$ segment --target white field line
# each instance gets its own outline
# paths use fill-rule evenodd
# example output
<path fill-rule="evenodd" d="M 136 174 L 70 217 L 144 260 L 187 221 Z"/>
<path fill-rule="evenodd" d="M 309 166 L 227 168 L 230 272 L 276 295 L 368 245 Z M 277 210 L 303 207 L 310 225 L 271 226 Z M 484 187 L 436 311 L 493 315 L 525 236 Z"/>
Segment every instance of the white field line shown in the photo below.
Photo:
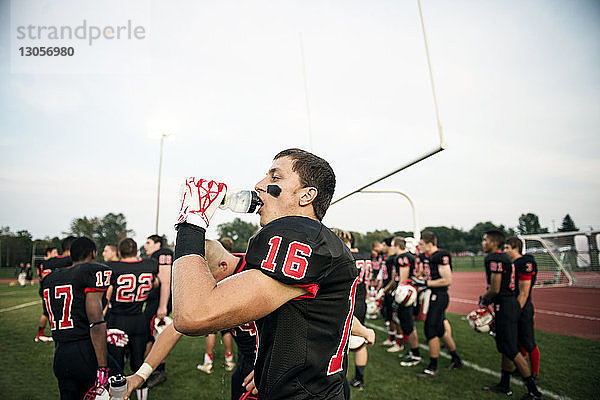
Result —
<path fill-rule="evenodd" d="M 0 313 L 17 310 L 23 308 L 28 307 L 33 305 L 37 305 L 41 304 L 39 299 L 38 301 L 34 301 L 26 303 L 25 303 L 11 307 L 0 309 Z"/>
<path fill-rule="evenodd" d="M 495 377 L 496 378 L 500 379 L 500 373 L 497 372 L 468 361 L 462 360 L 464 365 L 475 370 Z M 544 395 L 553 399 L 558 400 L 572 400 L 566 396 L 562 396 L 550 391 L 543 389 L 538 386 L 538 390 Z M 376 330 L 387 333 L 387 330 L 383 327 L 374 324 L 370 322 L 365 321 L 365 325 Z M 524 386 L 524 383 L 521 379 L 511 379 L 511 383 L 515 383 L 521 386 Z M 449 359 L 451 358 L 449 354 L 443 351 L 439 353 L 443 358 Z M 419 347 L 425 350 L 428 350 L 428 346 L 423 344 L 419 344 Z"/>
<path fill-rule="evenodd" d="M 535 308 L 535 313 L 547 314 L 561 317 L 572 318 L 583 319 L 593 321 L 600 321 L 600 318 L 596 317 L 582 315 L 552 311 L 540 309 Z M 454 297 L 450 299 L 457 302 L 470 304 L 477 305 L 478 303 L 477 301 L 468 299 L 454 298 Z"/>

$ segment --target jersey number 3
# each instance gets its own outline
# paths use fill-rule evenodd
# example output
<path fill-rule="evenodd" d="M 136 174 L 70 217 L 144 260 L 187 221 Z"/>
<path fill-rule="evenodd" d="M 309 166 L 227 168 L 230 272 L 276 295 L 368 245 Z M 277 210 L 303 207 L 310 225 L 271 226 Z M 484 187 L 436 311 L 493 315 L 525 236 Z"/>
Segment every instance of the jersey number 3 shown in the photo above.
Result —
<path fill-rule="evenodd" d="M 308 259 L 312 253 L 312 248 L 308 245 L 297 241 L 293 241 L 288 246 L 282 270 L 283 275 L 298 280 L 304 278 L 308 265 Z M 269 251 L 266 257 L 261 264 L 261 268 L 271 272 L 274 272 L 277 266 L 275 260 L 279 251 L 282 239 L 280 236 L 274 236 L 269 241 Z"/>

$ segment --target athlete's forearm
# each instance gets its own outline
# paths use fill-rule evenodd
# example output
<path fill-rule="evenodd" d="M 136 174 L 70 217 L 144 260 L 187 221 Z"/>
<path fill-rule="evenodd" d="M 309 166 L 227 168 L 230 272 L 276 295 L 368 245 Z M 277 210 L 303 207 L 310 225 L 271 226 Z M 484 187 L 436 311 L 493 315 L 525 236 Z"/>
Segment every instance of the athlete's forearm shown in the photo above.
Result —
<path fill-rule="evenodd" d="M 164 360 L 182 336 L 180 333 L 175 330 L 173 324 L 169 324 L 158 337 L 144 361 L 151 366 L 153 370 Z"/>
<path fill-rule="evenodd" d="M 531 284 L 531 280 L 519 280 L 519 294 L 517 298 L 517 299 L 522 309 L 525 305 L 527 301 Z"/>
<path fill-rule="evenodd" d="M 101 323 L 90 328 L 90 335 L 96 356 L 99 368 L 101 366 L 105 367 L 108 366 L 107 359 L 107 344 L 106 327 L 106 323 Z"/>
<path fill-rule="evenodd" d="M 170 297 L 171 277 L 171 266 L 169 265 L 159 266 L 159 271 L 158 275 L 160 282 L 160 289 L 159 308 L 166 309 Z"/>
<path fill-rule="evenodd" d="M 189 335 L 202 335 L 209 332 L 198 331 L 198 325 L 195 320 L 203 315 L 202 311 L 207 309 L 208 298 L 216 285 L 216 281 L 210 272 L 209 268 L 205 259 L 198 255 L 187 255 L 174 261 L 173 266 L 173 308 L 174 328 L 180 332 Z"/>

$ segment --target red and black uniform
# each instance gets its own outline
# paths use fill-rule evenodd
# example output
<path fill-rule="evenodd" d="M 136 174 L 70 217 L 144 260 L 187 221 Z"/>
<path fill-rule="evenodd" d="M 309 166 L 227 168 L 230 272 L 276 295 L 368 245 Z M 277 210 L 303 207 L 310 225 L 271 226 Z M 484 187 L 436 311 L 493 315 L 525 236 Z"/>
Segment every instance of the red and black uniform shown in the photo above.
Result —
<path fill-rule="evenodd" d="M 148 334 L 148 329 L 142 308 L 153 285 L 154 280 L 158 272 L 158 265 L 152 258 L 128 262 L 123 261 L 109 262 L 108 266 L 112 270 L 111 283 L 113 289 L 110 301 L 111 307 L 108 322 L 108 328 L 117 328 L 127 333 L 130 342 L 124 347 L 118 347 L 109 343 L 108 351 L 116 360 L 120 367 L 124 368 L 126 350 L 129 350 L 131 370 L 136 371 L 143 363 Z"/>
<path fill-rule="evenodd" d="M 382 280 L 382 287 L 386 287 L 392 279 L 392 271 L 396 270 L 396 255 L 392 255 L 385 258 L 381 265 L 378 278 Z M 393 304 L 394 298 L 391 293 L 391 291 L 384 293 L 382 308 L 382 312 L 385 322 L 392 322 L 393 312 Z M 394 286 L 392 286 L 393 291 Z"/>
<path fill-rule="evenodd" d="M 431 293 L 427 315 L 425 320 L 424 329 L 425 337 L 429 340 L 435 337 L 442 337 L 445 332 L 443 321 L 446 320 L 445 311 L 449 303 L 448 288 L 447 286 L 444 287 L 430 287 Z M 426 280 L 433 280 L 440 279 L 439 267 L 447 265 L 452 271 L 451 258 L 450 253 L 445 250 L 439 249 L 431 255 L 424 253 L 419 254 L 419 259 L 423 266 L 423 273 Z"/>
<path fill-rule="evenodd" d="M 38 270 L 38 275 L 40 278 L 40 287 L 39 294 L 43 299 L 42 284 L 43 280 L 45 276 L 58 269 L 70 266 L 73 264 L 70 256 L 57 256 L 44 261 L 39 265 Z M 45 302 L 42 302 L 43 314 L 48 318 L 48 314 Z"/>
<path fill-rule="evenodd" d="M 517 326 L 521 311 L 516 297 L 518 289 L 517 290 L 516 275 L 510 257 L 505 253 L 499 251 L 487 255 L 484 260 L 488 286 L 491 285 L 491 279 L 494 274 L 501 274 L 501 283 L 499 292 L 493 300 L 495 312 L 496 345 L 499 352 L 513 361 L 518 352 L 518 335 Z"/>
<path fill-rule="evenodd" d="M 82 399 L 86 393 L 95 383 L 98 364 L 95 351 L 90 336 L 90 322 L 98 322 L 88 320 L 86 309 L 86 294 L 90 292 L 106 291 L 110 280 L 111 271 L 104 265 L 96 263 L 85 263 L 74 266 L 57 269 L 43 279 L 41 288 L 45 305 L 48 312 L 48 320 L 56 346 L 54 357 L 54 373 L 58 380 L 61 399 Z"/>
<path fill-rule="evenodd" d="M 319 221 L 303 217 L 291 216 L 277 219 L 269 223 L 250 240 L 246 260 L 249 269 L 257 269 L 266 275 L 287 285 L 305 288 L 307 293 L 286 303 L 271 313 L 256 322 L 258 333 L 258 348 L 254 379 L 261 399 L 312 399 L 319 398 L 337 400 L 344 399 L 344 385 L 347 366 L 347 349 L 354 308 L 355 295 L 358 278 L 354 260 L 350 251 L 339 238 Z"/>
<path fill-rule="evenodd" d="M 408 336 L 413 331 L 414 325 L 413 317 L 415 308 L 414 305 L 397 307 L 397 315 L 403 332 Z M 414 278 L 415 266 L 415 256 L 409 252 L 399 254 L 396 260 L 396 264 L 398 268 L 398 278 L 400 279 L 402 269 L 409 269 L 408 278 Z"/>
<path fill-rule="evenodd" d="M 154 288 L 149 292 L 144 313 L 148 330 L 148 341 L 154 341 L 154 328 L 153 323 L 159 306 L 160 298 L 160 284 L 158 287 Z M 161 248 L 152 254 L 150 258 L 158 263 L 160 269 L 166 267 L 171 268 L 173 260 L 173 251 L 168 248 Z M 170 314 L 172 310 L 172 294 L 170 291 L 167 306 L 167 314 Z"/>
<path fill-rule="evenodd" d="M 522 309 L 518 323 L 518 338 L 519 346 L 522 346 L 530 354 L 536 347 L 534 332 L 534 307 L 531 299 L 533 287 L 536 281 L 537 271 L 537 263 L 532 255 L 527 254 L 513 261 L 513 267 L 515 268 L 517 276 L 517 281 L 530 280 L 531 284 L 525 305 Z"/>
<path fill-rule="evenodd" d="M 247 392 L 242 384 L 244 379 L 254 368 L 254 363 L 256 358 L 257 338 L 257 330 L 255 322 L 253 321 L 229 330 L 235 340 L 237 347 L 237 360 L 235 369 L 233 371 L 231 381 L 231 400 L 237 400 Z M 241 259 L 236 267 L 234 274 L 236 274 L 246 270 L 246 265 L 245 254 L 237 253 L 233 254 Z"/>
<path fill-rule="evenodd" d="M 371 278 L 372 279 L 377 279 L 382 263 L 383 265 L 384 258 L 382 254 L 373 255 L 373 252 L 371 252 L 372 273 Z"/>
<path fill-rule="evenodd" d="M 364 324 L 366 313 L 366 298 L 368 286 L 370 282 L 372 274 L 372 262 L 369 254 L 361 251 L 353 252 L 352 253 L 358 273 L 358 284 L 356 290 L 354 316 L 363 324 Z"/>

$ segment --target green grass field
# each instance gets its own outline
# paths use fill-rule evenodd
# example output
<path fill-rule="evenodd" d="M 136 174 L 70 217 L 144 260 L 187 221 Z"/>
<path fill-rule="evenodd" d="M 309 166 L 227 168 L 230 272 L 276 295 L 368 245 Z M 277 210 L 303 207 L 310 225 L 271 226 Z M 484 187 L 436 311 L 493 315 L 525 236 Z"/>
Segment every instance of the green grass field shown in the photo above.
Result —
<path fill-rule="evenodd" d="M 37 284 L 32 287 L 11 287 L 6 283 L 0 283 L 0 347 L 5 357 L 0 365 L 0 385 L 3 399 L 58 399 L 57 383 L 52 371 L 53 343 L 33 343 L 41 308 Z M 366 370 L 366 388 L 363 392 L 352 391 L 352 399 L 502 399 L 501 395 L 481 392 L 481 386 L 498 382 L 498 378 L 468 367 L 461 370 L 448 371 L 444 369 L 450 360 L 440 358 L 441 371 L 439 376 L 433 379 L 416 378 L 415 374 L 422 366 L 407 368 L 400 367 L 397 354 L 389 354 L 376 344 L 370 349 L 368 366 Z M 551 334 L 537 331 L 537 340 L 542 354 L 540 388 L 571 399 L 600 399 L 600 343 L 581 339 Z M 222 363 L 216 362 L 213 374 L 207 375 L 197 370 L 196 366 L 203 357 L 204 338 L 184 337 L 167 359 L 168 381 L 158 387 L 150 390 L 150 398 L 155 399 L 229 399 L 230 373 L 224 371 Z M 489 335 L 474 333 L 460 315 L 448 314 L 459 351 L 464 360 L 493 371 L 499 371 L 500 359 L 493 340 Z M 525 393 L 525 389 L 513 382 L 514 398 L 518 398 Z M 37 304 L 6 312 L 7 308 L 35 301 Z M 217 346 L 216 360 L 223 360 L 222 346 Z M 349 378 L 353 376 L 354 366 L 350 356 Z M 384 341 L 385 334 L 377 330 L 377 340 Z M 380 329 L 383 325 L 382 320 L 373 320 L 373 324 Z M 417 327 L 422 334 L 422 323 L 417 323 Z M 424 356 L 428 356 L 427 351 L 421 351 Z"/>

